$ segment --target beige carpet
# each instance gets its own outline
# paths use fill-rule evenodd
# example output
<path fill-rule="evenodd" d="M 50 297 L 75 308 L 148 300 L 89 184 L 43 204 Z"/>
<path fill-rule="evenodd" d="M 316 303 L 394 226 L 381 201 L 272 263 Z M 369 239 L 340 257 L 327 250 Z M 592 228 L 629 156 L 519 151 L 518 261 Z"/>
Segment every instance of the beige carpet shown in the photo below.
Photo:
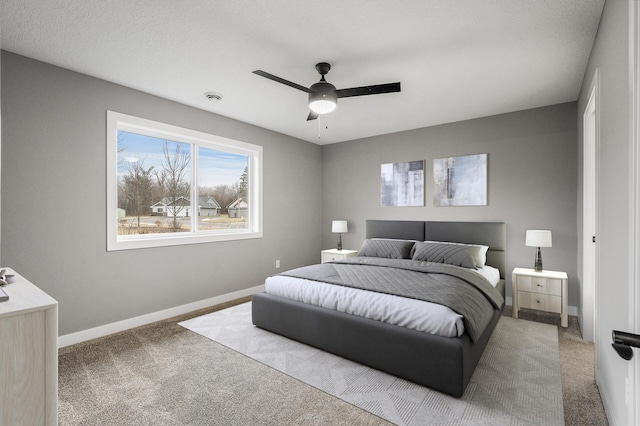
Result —
<path fill-rule="evenodd" d="M 59 359 L 59 422 L 61 426 L 74 425 L 148 426 L 180 425 L 388 425 L 391 424 L 362 410 L 211 341 L 177 325 L 178 321 L 235 305 L 230 303 L 176 318 L 61 349 Z"/>
<path fill-rule="evenodd" d="M 248 301 L 247 298 L 62 349 L 59 360 L 59 420 L 61 425 L 245 425 L 262 424 L 285 425 L 313 424 L 352 425 L 387 425 L 391 423 L 347 403 L 178 326 L 178 322 Z M 606 419 L 593 377 L 593 360 L 589 369 L 589 352 L 593 357 L 593 346 L 580 340 L 574 318 L 569 329 L 560 330 L 560 348 L 566 425 L 606 425 Z M 256 376 L 261 378 L 259 387 L 255 385 Z"/>

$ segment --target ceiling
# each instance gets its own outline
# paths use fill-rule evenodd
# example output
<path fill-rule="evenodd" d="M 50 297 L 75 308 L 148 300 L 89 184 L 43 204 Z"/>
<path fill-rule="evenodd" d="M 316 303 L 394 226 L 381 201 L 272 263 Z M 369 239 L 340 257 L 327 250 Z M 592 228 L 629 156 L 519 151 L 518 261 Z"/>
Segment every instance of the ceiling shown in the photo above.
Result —
<path fill-rule="evenodd" d="M 327 0 L 321 1 L 267 0 L 135 0 L 83 1 L 55 0 L 1 0 L 0 5 L 0 48 L 311 142 L 325 144 L 447 123 L 577 100 L 605 0 Z M 307 87 L 320 80 L 314 65 L 325 60 L 333 66 L 326 79 L 339 89 L 401 81 L 402 92 L 340 99 L 336 111 L 308 122 L 307 94 L 251 73 L 257 68 Z M 204 92 L 220 92 L 224 99 L 214 104 L 205 99 Z"/>

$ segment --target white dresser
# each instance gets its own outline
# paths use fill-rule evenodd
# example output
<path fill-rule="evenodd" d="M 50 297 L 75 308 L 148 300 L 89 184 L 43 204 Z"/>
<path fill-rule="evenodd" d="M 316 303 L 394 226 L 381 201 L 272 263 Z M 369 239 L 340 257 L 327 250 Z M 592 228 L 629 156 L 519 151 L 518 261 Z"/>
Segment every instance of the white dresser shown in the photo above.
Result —
<path fill-rule="evenodd" d="M 24 278 L 7 268 L 6 274 L 15 274 L 16 281 L 0 288 L 9 296 L 9 300 L 0 302 L 0 425 L 57 425 L 58 371 L 58 350 L 57 346 L 58 328 L 58 302 Z"/>
<path fill-rule="evenodd" d="M 525 268 L 514 268 L 512 275 L 513 305 L 512 318 L 518 318 L 518 309 L 523 308 L 536 309 L 550 312 L 559 313 L 561 317 L 561 326 L 568 327 L 568 275 L 564 272 L 544 270 L 540 272 Z"/>

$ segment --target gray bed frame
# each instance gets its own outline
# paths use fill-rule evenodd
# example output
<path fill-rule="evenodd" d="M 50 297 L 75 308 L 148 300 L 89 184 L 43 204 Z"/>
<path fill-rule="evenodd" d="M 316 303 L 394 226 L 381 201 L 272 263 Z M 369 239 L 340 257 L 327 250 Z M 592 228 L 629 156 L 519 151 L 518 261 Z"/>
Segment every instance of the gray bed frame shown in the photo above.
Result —
<path fill-rule="evenodd" d="M 383 371 L 456 397 L 462 396 L 504 308 L 504 303 L 494 314 L 491 321 L 479 339 L 474 344 L 467 334 L 454 338 L 446 338 L 302 303 L 264 293 L 253 295 L 252 308 L 252 319 L 256 326 Z M 498 287 L 504 297 L 506 227 L 505 223 L 485 222 L 383 221 L 370 219 L 366 223 L 366 238 L 389 238 L 457 242 L 488 245 L 487 264 L 499 268 L 502 280 Z"/>

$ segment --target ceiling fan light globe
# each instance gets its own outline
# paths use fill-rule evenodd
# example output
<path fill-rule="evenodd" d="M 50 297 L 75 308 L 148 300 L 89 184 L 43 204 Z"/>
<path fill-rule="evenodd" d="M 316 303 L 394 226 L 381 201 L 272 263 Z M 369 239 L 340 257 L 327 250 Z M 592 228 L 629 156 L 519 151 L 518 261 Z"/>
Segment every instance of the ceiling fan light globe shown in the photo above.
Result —
<path fill-rule="evenodd" d="M 318 114 L 326 114 L 331 112 L 335 109 L 337 105 L 335 100 L 329 99 L 318 99 L 316 100 L 310 101 L 309 106 L 312 111 Z"/>

